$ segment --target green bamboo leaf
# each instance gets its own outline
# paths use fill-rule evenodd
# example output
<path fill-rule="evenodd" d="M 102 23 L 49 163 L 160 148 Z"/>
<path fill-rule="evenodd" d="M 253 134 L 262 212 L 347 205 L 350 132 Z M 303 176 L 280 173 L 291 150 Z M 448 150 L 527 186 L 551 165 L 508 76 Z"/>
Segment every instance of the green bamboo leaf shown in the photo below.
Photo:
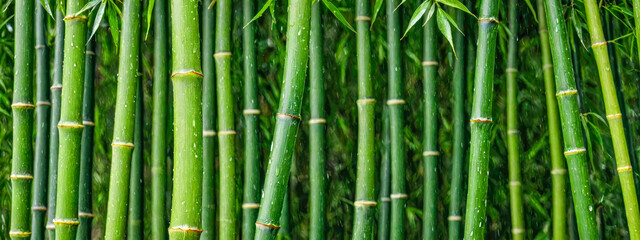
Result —
<path fill-rule="evenodd" d="M 457 0 L 437 0 L 438 3 L 440 3 L 456 8 L 465 12 L 477 18 L 477 17 L 466 8 L 466 6 Z"/>
<path fill-rule="evenodd" d="M 421 19 L 424 14 L 429 8 L 433 8 L 432 4 L 430 0 L 426 0 L 428 1 L 425 1 L 421 4 L 418 7 L 414 12 L 409 22 L 409 24 L 403 35 L 401 39 L 403 39 L 412 27 Z"/>
<path fill-rule="evenodd" d="M 272 3 L 269 7 L 269 10 L 272 17 L 271 20 L 272 18 L 272 27 L 276 24 L 275 5 L 275 1 L 273 5 Z"/>
<path fill-rule="evenodd" d="M 40 4 L 41 3 L 43 7 L 52 18 L 55 19 L 54 15 L 52 13 L 50 5 L 48 0 L 40 0 Z M 12 0 L 8 1 L 10 3 L 11 1 Z"/>
<path fill-rule="evenodd" d="M 589 160 L 593 170 L 595 167 L 593 161 L 593 151 L 590 149 L 594 149 L 592 147 L 591 136 L 588 125 L 587 126 L 587 121 L 584 115 L 580 115 L 582 126 L 585 132 L 584 131 L 585 137 L 587 142 L 585 143 L 586 145 L 586 149 L 588 149 L 588 152 L 587 150 Z"/>
<path fill-rule="evenodd" d="M 214 8 L 213 7 L 217 1 L 215 0 L 213 0 L 208 7 L 208 9 Z"/>
<path fill-rule="evenodd" d="M 454 19 L 447 13 L 445 12 L 447 11 L 442 11 L 442 14 L 443 12 L 448 22 L 451 24 L 464 36 L 464 34 L 461 30 L 457 25 Z"/>
<path fill-rule="evenodd" d="M 89 9 L 93 8 L 94 7 L 103 1 L 101 0 L 92 0 L 86 4 L 77 12 L 72 15 L 77 16 L 78 16 Z"/>
<path fill-rule="evenodd" d="M 251 23 L 261 17 L 264 12 L 272 5 L 273 1 L 274 0 L 268 0 L 252 19 L 247 23 L 245 24 L 243 28 L 245 28 Z M 272 17 L 273 18 L 275 19 L 275 17 L 273 14 Z"/>
<path fill-rule="evenodd" d="M 147 9 L 147 24 L 145 36 L 145 40 L 147 39 L 150 28 L 152 17 L 152 13 L 154 8 L 155 0 L 150 0 Z"/>
<path fill-rule="evenodd" d="M 6 12 L 6 11 L 12 2 L 14 0 L 9 0 L 2 8 L 2 12 Z"/>
<path fill-rule="evenodd" d="M 95 34 L 103 18 L 105 11 L 105 9 L 107 4 L 108 3 L 104 2 L 99 6 L 92 28 L 92 32 L 90 36 L 87 41 L 88 42 L 90 41 Z"/>
<path fill-rule="evenodd" d="M 527 5 L 529 9 L 532 13 L 535 21 L 538 22 L 536 11 L 534 9 L 530 1 L 531 0 L 525 0 L 525 2 Z"/>
<path fill-rule="evenodd" d="M 375 4 L 374 5 L 374 9 L 373 13 L 372 20 L 370 27 L 370 30 L 373 26 L 373 24 L 377 18 L 377 16 L 381 8 L 382 4 L 384 0 L 376 0 Z"/>
<path fill-rule="evenodd" d="M 398 5 L 393 11 L 395 14 L 395 12 L 402 4 L 406 2 L 406 0 L 402 0 Z"/>
<path fill-rule="evenodd" d="M 333 14 L 344 26 L 355 33 L 357 33 L 348 22 L 341 13 L 338 8 L 334 5 L 328 0 L 322 0 L 325 5 Z"/>
<path fill-rule="evenodd" d="M 429 9 L 429 13 L 428 11 L 427 16 L 423 24 L 422 25 L 423 28 L 431 18 L 435 12 L 435 9 L 436 11 L 437 7 L 432 7 Z"/>
<path fill-rule="evenodd" d="M 119 31 L 120 33 L 119 27 L 116 7 L 114 7 L 114 4 L 109 4 L 109 9 L 105 12 L 107 13 L 107 17 L 111 30 L 111 35 L 112 35 L 115 46 L 116 52 L 118 51 L 119 43 Z"/>
<path fill-rule="evenodd" d="M 0 29 L 4 27 L 12 18 L 13 20 L 14 15 L 12 15 L 8 17 L 7 18 L 4 22 L 0 23 Z"/>
<path fill-rule="evenodd" d="M 455 49 L 453 45 L 451 27 L 449 23 L 444 15 L 445 14 L 443 10 L 439 8 L 438 9 L 437 20 L 437 24 L 440 31 L 445 37 L 449 43 L 452 48 L 454 55 L 457 59 L 457 53 L 456 55 Z"/>

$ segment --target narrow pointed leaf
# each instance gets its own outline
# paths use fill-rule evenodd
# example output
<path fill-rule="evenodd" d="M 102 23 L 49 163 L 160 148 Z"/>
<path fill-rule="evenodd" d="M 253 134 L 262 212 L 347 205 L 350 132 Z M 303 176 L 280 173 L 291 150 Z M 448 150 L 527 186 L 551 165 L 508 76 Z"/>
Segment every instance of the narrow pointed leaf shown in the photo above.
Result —
<path fill-rule="evenodd" d="M 452 25 L 464 36 L 464 32 L 462 32 L 460 28 L 457 25 L 454 19 L 447 13 L 445 12 L 447 11 L 442 11 L 442 12 L 445 16 L 448 22 Z"/>
<path fill-rule="evenodd" d="M 427 16 L 423 24 L 422 25 L 423 28 L 426 24 L 431 18 L 435 12 L 435 9 L 436 11 L 437 7 L 431 7 L 428 12 L 427 15 Z"/>
<path fill-rule="evenodd" d="M 355 33 L 357 33 L 348 22 L 341 13 L 338 8 L 334 5 L 328 0 L 322 0 L 325 5 L 333 14 L 344 26 Z"/>
<path fill-rule="evenodd" d="M 145 40 L 147 39 L 150 28 L 152 17 L 152 13 L 154 8 L 155 0 L 150 0 L 148 4 L 147 13 L 147 24 L 145 36 Z"/>
<path fill-rule="evenodd" d="M 440 3 L 456 8 L 465 12 L 477 18 L 474 14 L 469 11 L 464 4 L 457 0 L 439 0 L 436 2 Z"/>
<path fill-rule="evenodd" d="M 103 3 L 99 6 L 92 28 L 92 32 L 89 38 L 88 37 L 88 41 L 90 41 L 96 32 L 103 18 L 105 11 L 107 3 Z"/>
<path fill-rule="evenodd" d="M 397 5 L 393 12 L 395 13 L 395 12 L 402 4 L 406 2 L 406 0 L 402 0 L 398 5 L 398 7 Z"/>
<path fill-rule="evenodd" d="M 414 12 L 409 22 L 409 24 L 403 35 L 401 39 L 404 38 L 409 31 L 422 17 L 426 11 L 430 8 L 432 8 L 432 4 L 430 0 L 426 1 L 425 1 L 421 4 L 418 7 Z"/>
<path fill-rule="evenodd" d="M 375 5 L 374 3 L 374 8 L 373 13 L 372 20 L 370 28 L 370 30 L 373 26 L 373 24 L 377 18 L 378 12 L 380 11 L 382 4 L 384 0 L 376 0 Z"/>
<path fill-rule="evenodd" d="M 530 1 L 531 0 L 525 0 L 525 2 L 532 13 L 535 21 L 538 22 L 537 15 L 537 14 L 532 5 Z"/>
<path fill-rule="evenodd" d="M 217 1 L 215 0 L 213 0 L 208 7 L 208 9 L 214 8 L 213 7 Z"/>
<path fill-rule="evenodd" d="M 454 55 L 457 59 L 457 55 L 454 48 L 452 38 L 452 34 L 451 27 L 449 23 L 446 18 L 445 14 L 446 14 L 442 9 L 438 8 L 437 21 L 437 25 L 440 31 L 445 37 L 449 43 L 452 48 Z"/>
<path fill-rule="evenodd" d="M 48 0 L 40 0 L 40 4 L 41 3 L 43 7 L 52 18 L 55 19 L 55 18 L 52 13 L 50 5 Z M 11 0 L 8 2 L 11 3 Z"/>
<path fill-rule="evenodd" d="M 98 5 L 103 0 L 93 0 L 89 2 L 78 11 L 79 12 L 74 13 L 74 16 L 77 16 L 81 14 L 89 9 L 90 9 Z"/>
<path fill-rule="evenodd" d="M 247 23 L 245 24 L 243 28 L 245 28 L 251 23 L 261 17 L 264 12 L 272 5 L 273 1 L 274 0 L 268 0 L 252 19 Z M 275 20 L 275 16 L 271 16 L 274 18 Z M 213 5 L 213 2 L 212 3 Z"/>
<path fill-rule="evenodd" d="M 119 31 L 120 33 L 118 22 L 117 13 L 115 9 L 114 4 L 110 4 L 108 9 L 107 11 L 107 15 L 108 21 L 111 29 L 111 33 L 117 52 L 119 45 Z"/>

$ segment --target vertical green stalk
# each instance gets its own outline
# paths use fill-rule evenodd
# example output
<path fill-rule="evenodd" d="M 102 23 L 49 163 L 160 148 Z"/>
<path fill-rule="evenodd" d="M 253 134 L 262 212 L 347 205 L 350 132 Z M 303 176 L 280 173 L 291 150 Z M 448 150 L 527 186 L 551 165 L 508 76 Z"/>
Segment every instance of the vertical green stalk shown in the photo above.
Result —
<path fill-rule="evenodd" d="M 56 33 L 54 47 L 55 45 L 54 70 L 53 85 L 50 87 L 51 91 L 52 106 L 51 110 L 49 146 L 49 167 L 48 186 L 47 223 L 46 227 L 47 231 L 48 239 L 55 240 L 55 226 L 53 222 L 56 210 L 57 182 L 59 139 L 59 134 L 57 125 L 60 119 L 61 97 L 62 83 L 64 40 L 64 29 L 65 25 L 63 20 L 64 16 L 59 9 L 56 13 Z"/>
<path fill-rule="evenodd" d="M 358 140 L 356 192 L 354 204 L 355 208 L 354 231 L 353 239 L 373 239 L 374 235 L 374 213 L 377 202 L 375 199 L 375 167 L 374 140 L 375 136 L 374 125 L 374 115 L 375 99 L 373 91 L 373 85 L 371 73 L 371 60 L 370 31 L 369 0 L 357 0 L 356 4 L 357 40 L 358 90 L 358 99 L 356 103 L 358 111 Z"/>
<path fill-rule="evenodd" d="M 57 190 L 55 220 L 54 218 L 56 240 L 75 240 L 79 222 L 78 218 L 79 180 L 81 156 L 81 142 L 83 129 L 82 118 L 83 96 L 85 65 L 85 50 L 88 18 L 84 14 L 75 15 L 71 14 L 77 12 L 86 4 L 86 0 L 67 0 L 65 10 L 68 15 L 64 17 L 65 25 L 64 54 L 63 75 L 62 80 L 63 84 L 61 98 L 65 104 L 61 104 L 60 120 L 57 125 L 59 130 L 59 157 L 57 185 L 61 187 Z"/>
<path fill-rule="evenodd" d="M 292 232 L 291 226 L 290 201 L 290 194 L 289 189 L 288 189 L 285 195 L 282 211 L 280 218 L 280 224 L 281 227 L 278 232 L 277 237 L 280 240 L 291 239 L 290 233 Z"/>
<path fill-rule="evenodd" d="M 389 106 L 390 122 L 391 152 L 391 208 L 390 239 L 395 240 L 404 239 L 404 223 L 406 202 L 407 196 L 405 188 L 405 155 L 403 143 L 403 130 L 404 126 L 403 107 L 406 101 L 402 99 L 403 80 L 402 82 L 402 54 L 400 39 L 402 24 L 400 21 L 400 12 L 393 11 L 399 4 L 397 0 L 388 0 L 386 8 L 387 14 L 387 24 L 388 62 L 389 77 L 388 86 L 388 96 L 387 105 Z"/>
<path fill-rule="evenodd" d="M 31 229 L 32 235 L 32 239 L 37 240 L 45 239 L 45 222 L 47 191 L 48 151 L 49 137 L 49 112 L 51 105 L 48 88 L 49 82 L 49 58 L 46 34 L 46 19 L 47 15 L 42 5 L 36 2 L 35 22 L 36 52 L 37 77 L 36 84 L 37 91 L 36 114 L 36 134 L 34 166 L 34 176 L 33 189 Z"/>
<path fill-rule="evenodd" d="M 220 176 L 220 196 L 224 196 L 219 199 L 220 213 L 219 240 L 235 240 L 237 235 L 236 226 L 237 219 L 236 214 L 236 187 L 235 180 L 236 176 L 235 169 L 235 133 L 233 106 L 235 105 L 235 101 L 233 97 L 231 74 L 231 38 L 232 0 L 220 0 L 217 2 L 216 23 L 216 43 L 214 56 L 216 64 L 218 117 L 218 129 Z"/>
<path fill-rule="evenodd" d="M 609 125 L 615 153 L 616 163 L 625 205 L 625 209 L 629 231 L 630 239 L 640 239 L 640 216 L 632 168 L 629 155 L 628 147 L 619 104 L 610 64 L 607 43 L 604 37 L 597 2 L 594 0 L 584 0 L 586 19 L 591 38 L 593 52 L 598 68 L 602 91 L 605 104 L 605 108 Z"/>
<path fill-rule="evenodd" d="M 263 193 L 256 226 L 255 240 L 270 240 L 275 239 L 279 226 L 279 220 L 288 183 L 293 152 L 297 137 L 300 121 L 300 115 L 309 50 L 309 35 L 312 1 L 306 0 L 290 0 L 288 10 L 288 20 L 285 69 L 284 69 L 282 93 L 278 110 L 270 157 L 263 189 Z"/>
<path fill-rule="evenodd" d="M 127 239 L 134 240 L 143 239 L 142 213 L 143 195 L 142 185 L 143 163 L 143 114 L 143 88 L 142 81 L 138 81 L 136 94 L 134 131 L 134 145 L 133 154 L 131 162 L 129 193 L 129 205 L 127 222 Z"/>
<path fill-rule="evenodd" d="M 425 171 L 424 182 L 423 224 L 422 226 L 423 239 L 436 239 L 437 214 L 437 182 L 438 178 L 437 171 L 437 159 L 440 154 L 437 147 L 437 134 L 438 106 L 436 102 L 436 73 L 438 65 L 437 56 L 437 43 L 436 18 L 430 18 L 423 28 L 423 60 L 421 64 L 423 69 L 423 74 L 424 114 L 423 162 Z"/>
<path fill-rule="evenodd" d="M 202 231 L 201 226 L 203 170 L 203 164 L 202 160 L 203 146 L 202 84 L 203 76 L 201 72 L 199 23 L 198 14 L 198 0 L 172 0 L 171 3 L 173 71 L 172 78 L 173 83 L 174 135 L 174 178 L 171 221 L 169 231 L 169 238 L 173 240 L 184 239 L 198 240 Z M 217 8 L 222 7 L 219 1 Z"/>
<path fill-rule="evenodd" d="M 92 210 L 92 176 L 93 154 L 94 114 L 94 95 L 93 91 L 95 68 L 95 38 L 91 38 L 85 47 L 85 65 L 83 105 L 83 123 L 84 127 L 82 135 L 81 157 L 80 170 L 80 181 L 78 214 L 80 220 L 76 240 L 83 240 L 91 238 L 91 226 L 93 217 Z"/>
<path fill-rule="evenodd" d="M 391 178 L 391 174 L 390 170 L 391 166 L 390 155 L 390 136 L 389 109 L 387 106 L 383 106 L 383 111 L 382 115 L 383 123 L 382 157 L 380 167 L 380 176 L 381 180 L 380 193 L 380 200 L 378 222 L 378 240 L 385 240 L 389 239 L 390 223 L 390 198 Z"/>
<path fill-rule="evenodd" d="M 496 40 L 498 28 L 498 15 L 500 0 L 482 0 L 480 4 L 478 19 L 478 33 L 475 74 L 473 104 L 470 122 L 471 128 L 470 158 L 467 205 L 465 217 L 465 239 L 484 239 L 488 181 L 488 167 L 490 155 L 492 121 L 493 87 L 496 47 Z"/>
<path fill-rule="evenodd" d="M 135 146 L 134 141 L 136 107 L 136 94 L 139 80 L 140 26 L 140 0 L 125 0 L 123 4 L 123 19 L 119 60 L 119 67 L 114 126 L 114 132 L 112 144 L 112 157 L 107 216 L 105 240 L 123 239 L 126 235 L 126 230 L 130 183 L 132 154 Z"/>
<path fill-rule="evenodd" d="M 33 92 L 34 48 L 34 40 L 35 0 L 15 0 L 15 20 L 14 60 L 14 76 L 12 112 L 13 118 L 13 140 L 11 176 L 11 219 L 9 236 L 13 239 L 28 239 L 31 235 L 31 195 L 33 176 L 33 151 L 32 147 L 33 113 L 35 107 L 33 103 Z"/>
<path fill-rule="evenodd" d="M 517 36 L 518 32 L 517 15 L 517 0 L 509 0 L 508 13 L 510 35 L 508 41 L 508 57 L 507 68 L 505 69 L 507 85 L 507 127 L 509 178 L 511 217 L 511 231 L 513 239 L 525 239 L 525 231 L 522 197 L 521 174 L 519 149 L 520 143 L 518 125 L 518 107 L 517 96 L 518 92 L 517 75 Z"/>
<path fill-rule="evenodd" d="M 453 96 L 453 144 L 452 148 L 451 187 L 449 212 L 448 221 L 448 232 L 450 240 L 457 240 L 461 238 L 461 222 L 462 218 L 461 207 L 461 200 L 463 192 L 463 176 L 464 172 L 463 168 L 465 156 L 466 143 L 465 134 L 466 128 L 464 103 L 465 101 L 464 95 L 466 86 L 465 71 L 465 37 L 461 32 L 457 31 L 454 37 L 454 47 L 462 54 L 455 59 L 453 70 L 452 88 Z M 460 29 L 465 29 L 466 25 L 465 13 L 462 11 L 456 11 L 456 22 Z M 468 5 L 468 1 L 465 1 L 465 5 Z"/>
<path fill-rule="evenodd" d="M 202 225 L 203 231 L 200 237 L 201 240 L 215 239 L 215 234 L 216 221 L 215 206 L 216 202 L 215 195 L 215 145 L 216 135 L 215 126 L 216 104 L 216 83 L 215 64 L 213 56 L 214 52 L 215 18 L 215 11 L 208 8 L 212 0 L 205 0 L 201 6 L 202 22 L 202 52 L 201 56 L 202 60 L 203 80 L 202 98 L 203 122 L 203 177 L 202 192 L 203 196 L 202 203 Z"/>
<path fill-rule="evenodd" d="M 560 126 L 560 121 L 558 113 L 558 103 L 555 99 L 555 87 L 553 71 L 548 34 L 544 5 L 543 1 L 538 1 L 538 7 L 537 5 L 539 24 L 539 31 L 541 46 L 546 98 L 548 126 L 549 130 L 549 143 L 551 159 L 552 191 L 552 233 L 553 239 L 560 240 L 566 239 L 566 229 L 567 223 L 566 212 L 566 168 L 562 152 L 562 138 Z"/>
<path fill-rule="evenodd" d="M 260 199 L 260 153 L 258 137 L 259 129 L 258 117 L 260 113 L 257 96 L 256 55 L 254 34 L 255 36 L 255 24 L 249 24 L 243 30 L 244 77 L 244 109 L 243 113 L 245 121 L 245 145 L 244 158 L 245 162 L 244 171 L 244 192 L 242 208 L 243 209 L 242 224 L 242 240 L 252 240 L 255 234 L 255 222 L 257 218 Z M 243 0 L 243 22 L 247 23 L 250 22 L 254 15 L 254 0 Z"/>
<path fill-rule="evenodd" d="M 165 197 L 167 169 L 166 168 L 166 154 L 167 148 L 166 144 L 167 124 L 167 95 L 168 73 L 167 69 L 168 61 L 167 57 L 168 47 L 167 41 L 168 37 L 167 30 L 167 0 L 156 0 L 153 12 L 154 16 L 154 55 L 153 90 L 152 137 L 152 164 L 151 175 L 152 194 L 151 205 L 151 238 L 158 240 L 165 240 L 167 233 L 167 226 L 165 218 L 166 201 Z"/>
<path fill-rule="evenodd" d="M 325 110 L 325 93 L 323 67 L 324 66 L 323 53 L 322 6 L 319 1 L 315 1 L 312 7 L 309 49 L 310 102 L 311 118 L 309 121 L 310 131 L 309 141 L 310 161 L 309 165 L 310 183 L 310 197 L 309 201 L 310 223 L 310 228 L 309 239 L 314 240 L 325 240 L 325 221 L 326 223 L 325 211 L 326 171 L 325 132 L 326 127 Z"/>
<path fill-rule="evenodd" d="M 549 27 L 549 41 L 555 44 L 551 44 L 551 51 L 554 73 L 556 81 L 556 94 L 562 126 L 564 145 L 564 153 L 569 171 L 570 180 L 574 201 L 574 206 L 576 215 L 579 234 L 581 239 L 596 239 L 597 235 L 595 219 L 595 211 L 592 198 L 591 187 L 587 165 L 586 152 L 584 145 L 580 119 L 579 114 L 576 85 L 574 79 L 566 27 L 562 13 L 562 6 L 560 0 L 545 0 L 546 20 Z"/>

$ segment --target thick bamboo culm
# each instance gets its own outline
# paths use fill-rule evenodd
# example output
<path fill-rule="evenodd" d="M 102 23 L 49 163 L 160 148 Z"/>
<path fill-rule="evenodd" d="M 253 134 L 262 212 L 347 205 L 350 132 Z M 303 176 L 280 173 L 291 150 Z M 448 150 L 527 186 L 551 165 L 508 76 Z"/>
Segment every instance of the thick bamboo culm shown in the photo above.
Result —
<path fill-rule="evenodd" d="M 581 239 L 597 239 L 597 232 L 595 220 L 595 207 L 593 204 L 586 154 L 578 107 L 577 91 L 572 68 L 568 42 L 566 25 L 562 12 L 561 0 L 545 0 L 546 20 L 549 27 L 549 42 L 554 43 L 550 45 L 556 86 L 556 97 L 558 104 L 563 134 L 564 146 L 564 153 L 569 171 L 569 176 L 573 197 L 576 217 L 579 234 Z"/>
<path fill-rule="evenodd" d="M 33 177 L 33 151 L 32 147 L 33 115 L 35 106 L 33 102 L 33 76 L 35 53 L 34 43 L 35 39 L 35 0 L 15 0 L 15 31 L 14 50 L 15 56 L 14 66 L 13 101 L 11 106 L 13 119 L 13 132 L 12 139 L 13 147 L 11 165 L 11 218 L 9 235 L 13 240 L 20 239 L 31 239 L 31 197 Z"/>
<path fill-rule="evenodd" d="M 201 6 L 202 25 L 201 27 L 202 37 L 201 41 L 202 45 L 202 52 L 201 56 L 202 60 L 203 80 L 202 90 L 203 138 L 203 159 L 202 210 L 202 231 L 201 239 L 214 239 L 216 235 L 216 217 L 215 208 L 216 202 L 215 195 L 215 145 L 217 137 L 216 132 L 216 80 L 214 54 L 215 30 L 215 8 L 208 8 L 212 0 L 205 0 Z"/>
<path fill-rule="evenodd" d="M 560 120 L 558 110 L 558 103 L 555 98 L 555 86 L 548 34 L 544 5 L 543 1 L 538 1 L 537 5 L 540 41 L 542 54 L 543 71 L 545 86 L 545 90 L 549 135 L 549 143 L 551 162 L 552 190 L 552 234 L 554 240 L 562 240 L 566 239 L 567 218 L 566 189 L 566 174 L 567 170 L 565 164 L 561 146 L 562 142 L 562 138 L 560 126 Z"/>
<path fill-rule="evenodd" d="M 465 216 L 464 239 L 484 239 L 488 180 L 491 140 L 491 130 L 493 126 L 492 117 L 493 93 L 493 85 L 498 25 L 498 16 L 500 0 L 484 0 L 479 2 L 478 25 L 478 31 L 474 88 L 475 88 L 470 122 L 471 134 L 469 168 L 474 170 L 469 172 L 467 203 Z"/>

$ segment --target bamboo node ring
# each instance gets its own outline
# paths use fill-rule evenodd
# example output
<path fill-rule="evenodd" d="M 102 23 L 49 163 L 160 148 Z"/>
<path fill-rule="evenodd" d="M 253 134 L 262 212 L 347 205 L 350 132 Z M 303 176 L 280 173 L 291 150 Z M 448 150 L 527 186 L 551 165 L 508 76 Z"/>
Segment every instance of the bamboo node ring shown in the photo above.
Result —
<path fill-rule="evenodd" d="M 242 206 L 243 209 L 258 209 L 260 206 L 260 204 L 258 203 L 243 203 Z"/>
<path fill-rule="evenodd" d="M 519 181 L 510 181 L 509 184 L 511 186 L 515 186 L 513 187 L 517 186 L 520 186 L 521 184 L 521 182 Z"/>
<path fill-rule="evenodd" d="M 260 110 L 256 109 L 245 109 L 244 111 L 243 109 L 243 114 L 246 115 L 258 115 L 260 114 Z"/>
<path fill-rule="evenodd" d="M 88 55 L 96 55 L 94 51 L 85 51 L 85 54 Z"/>
<path fill-rule="evenodd" d="M 398 105 L 407 103 L 404 101 L 406 100 L 401 99 L 391 99 L 387 101 L 387 105 Z"/>
<path fill-rule="evenodd" d="M 204 130 L 203 132 L 203 136 L 208 137 L 215 136 L 217 135 L 216 131 L 212 130 Z"/>
<path fill-rule="evenodd" d="M 232 53 L 230 52 L 217 52 L 219 53 L 214 53 L 213 57 L 215 58 L 228 57 L 232 55 Z"/>
<path fill-rule="evenodd" d="M 437 66 L 440 64 L 436 61 L 424 61 L 420 64 L 423 66 Z"/>
<path fill-rule="evenodd" d="M 121 142 L 114 141 L 111 145 L 113 147 L 121 147 L 130 148 L 134 148 L 134 144 L 133 143 L 129 143 Z"/>
<path fill-rule="evenodd" d="M 276 230 L 280 229 L 280 226 L 277 226 L 273 224 L 268 224 L 257 222 L 255 223 L 257 228 L 258 227 L 262 229 Z"/>
<path fill-rule="evenodd" d="M 389 202 L 392 200 L 388 197 L 381 197 L 381 201 L 384 202 Z"/>
<path fill-rule="evenodd" d="M 49 88 L 52 90 L 62 89 L 62 85 L 60 84 L 56 84 L 54 85 L 53 85 Z"/>
<path fill-rule="evenodd" d="M 623 166 L 625 167 L 621 167 L 617 168 L 618 173 L 619 172 L 623 172 L 632 170 L 632 166 Z"/>
<path fill-rule="evenodd" d="M 566 171 L 568 170 L 564 169 L 560 168 L 562 169 L 553 169 L 551 172 L 552 175 L 558 175 L 565 174 L 568 172 Z"/>
<path fill-rule="evenodd" d="M 9 234 L 9 236 L 14 237 L 27 237 L 31 236 L 31 232 L 15 231 L 10 231 Z"/>
<path fill-rule="evenodd" d="M 203 77 L 205 76 L 201 73 L 194 70 L 189 70 L 181 72 L 180 71 L 173 73 L 171 76 L 172 80 L 175 76 L 177 76 L 195 75 L 199 77 Z"/>
<path fill-rule="evenodd" d="M 37 101 L 36 104 L 38 106 L 51 106 L 51 102 L 49 101 Z"/>
<path fill-rule="evenodd" d="M 554 66 L 551 64 L 544 64 L 543 66 L 543 70 L 544 69 L 552 68 Z"/>
<path fill-rule="evenodd" d="M 27 103 L 17 102 L 18 103 L 14 103 L 10 106 L 13 108 L 18 108 L 31 109 L 35 108 L 35 105 L 31 103 Z"/>
<path fill-rule="evenodd" d="M 76 123 L 77 122 L 59 122 L 57 126 L 59 128 L 67 128 L 80 129 L 84 128 L 84 125 Z"/>
<path fill-rule="evenodd" d="M 478 22 L 493 22 L 497 24 L 499 24 L 499 21 L 496 19 L 491 17 L 489 18 L 480 18 L 479 17 Z"/>
<path fill-rule="evenodd" d="M 505 73 L 514 73 L 518 72 L 518 69 L 514 68 L 507 68 L 505 71 Z"/>
<path fill-rule="evenodd" d="M 232 130 L 222 130 L 224 131 L 219 131 L 218 134 L 219 136 L 228 135 L 236 135 L 236 131 Z"/>
<path fill-rule="evenodd" d="M 462 217 L 460 216 L 449 216 L 447 219 L 450 221 L 461 221 L 462 219 Z"/>
<path fill-rule="evenodd" d="M 309 122 L 310 125 L 324 123 L 326 123 L 326 120 L 323 118 L 313 118 L 315 119 L 310 119 Z"/>
<path fill-rule="evenodd" d="M 606 118 L 609 119 L 619 118 L 623 115 L 620 113 L 615 114 L 607 115 Z"/>
<path fill-rule="evenodd" d="M 79 212 L 78 215 L 79 217 L 83 217 L 92 218 L 94 217 L 94 214 L 86 212 Z"/>
<path fill-rule="evenodd" d="M 300 117 L 298 116 L 293 115 L 284 113 L 277 113 L 276 115 L 280 117 L 286 117 L 293 118 L 299 120 L 300 120 Z"/>
<path fill-rule="evenodd" d="M 81 20 L 88 21 L 88 18 L 84 16 L 77 16 L 71 15 L 73 16 L 65 16 L 63 19 L 63 21 L 77 20 Z"/>
<path fill-rule="evenodd" d="M 355 21 L 371 21 L 371 18 L 368 16 L 357 16 L 355 19 Z"/>
<path fill-rule="evenodd" d="M 582 153 L 586 152 L 586 149 L 584 148 L 577 148 L 579 149 L 575 149 L 569 150 L 564 152 L 565 157 L 566 156 Z"/>
<path fill-rule="evenodd" d="M 375 201 L 364 200 L 354 201 L 354 206 L 359 207 L 373 207 L 377 206 L 377 202 Z"/>
<path fill-rule="evenodd" d="M 358 99 L 356 102 L 356 104 L 360 105 L 359 104 L 375 103 L 376 100 L 372 98 L 367 98 L 363 99 Z"/>
<path fill-rule="evenodd" d="M 74 219 L 53 219 L 53 223 L 56 225 L 66 225 L 75 226 L 79 225 L 79 221 L 77 219 L 73 218 Z"/>
<path fill-rule="evenodd" d="M 187 225 L 183 225 L 181 226 L 171 227 L 167 230 L 170 232 L 183 232 L 185 233 L 190 232 L 194 232 L 201 233 L 203 230 L 196 227 L 192 227 Z"/>
<path fill-rule="evenodd" d="M 10 179 L 21 180 L 32 180 L 34 177 L 32 175 L 28 174 L 11 174 L 10 177 Z"/>
<path fill-rule="evenodd" d="M 37 45 L 36 44 L 35 49 L 44 49 L 45 47 L 45 45 Z"/>
<path fill-rule="evenodd" d="M 425 151 L 421 154 L 426 157 L 427 156 L 439 156 L 440 154 L 440 152 L 436 151 Z"/>
<path fill-rule="evenodd" d="M 514 228 L 513 227 L 512 232 L 514 235 L 519 234 L 521 234 L 525 232 L 526 231 L 522 228 Z"/>
<path fill-rule="evenodd" d="M 487 118 L 479 117 L 478 118 L 474 118 L 470 119 L 470 122 L 473 123 L 493 123 L 491 119 Z"/>
<path fill-rule="evenodd" d="M 33 206 L 31 207 L 32 211 L 46 211 L 47 209 L 47 207 L 43 206 Z"/>
<path fill-rule="evenodd" d="M 95 123 L 93 121 L 87 120 L 83 120 L 83 125 L 91 126 L 95 126 Z"/>
<path fill-rule="evenodd" d="M 393 193 L 395 194 L 391 194 L 390 197 L 392 199 L 407 199 L 408 197 L 408 195 L 404 193 Z"/>
<path fill-rule="evenodd" d="M 507 131 L 507 134 L 518 134 L 521 132 L 517 129 L 511 129 Z"/>
<path fill-rule="evenodd" d="M 556 94 L 556 97 L 560 97 L 564 96 L 575 95 L 577 94 L 577 90 L 575 89 L 568 89 L 570 90 L 561 91 Z"/>
<path fill-rule="evenodd" d="M 605 41 L 601 42 L 594 43 L 590 46 L 593 48 L 605 45 L 607 44 L 607 41 Z"/>
<path fill-rule="evenodd" d="M 47 224 L 45 228 L 47 229 L 45 230 L 55 230 L 55 225 L 53 224 Z"/>

